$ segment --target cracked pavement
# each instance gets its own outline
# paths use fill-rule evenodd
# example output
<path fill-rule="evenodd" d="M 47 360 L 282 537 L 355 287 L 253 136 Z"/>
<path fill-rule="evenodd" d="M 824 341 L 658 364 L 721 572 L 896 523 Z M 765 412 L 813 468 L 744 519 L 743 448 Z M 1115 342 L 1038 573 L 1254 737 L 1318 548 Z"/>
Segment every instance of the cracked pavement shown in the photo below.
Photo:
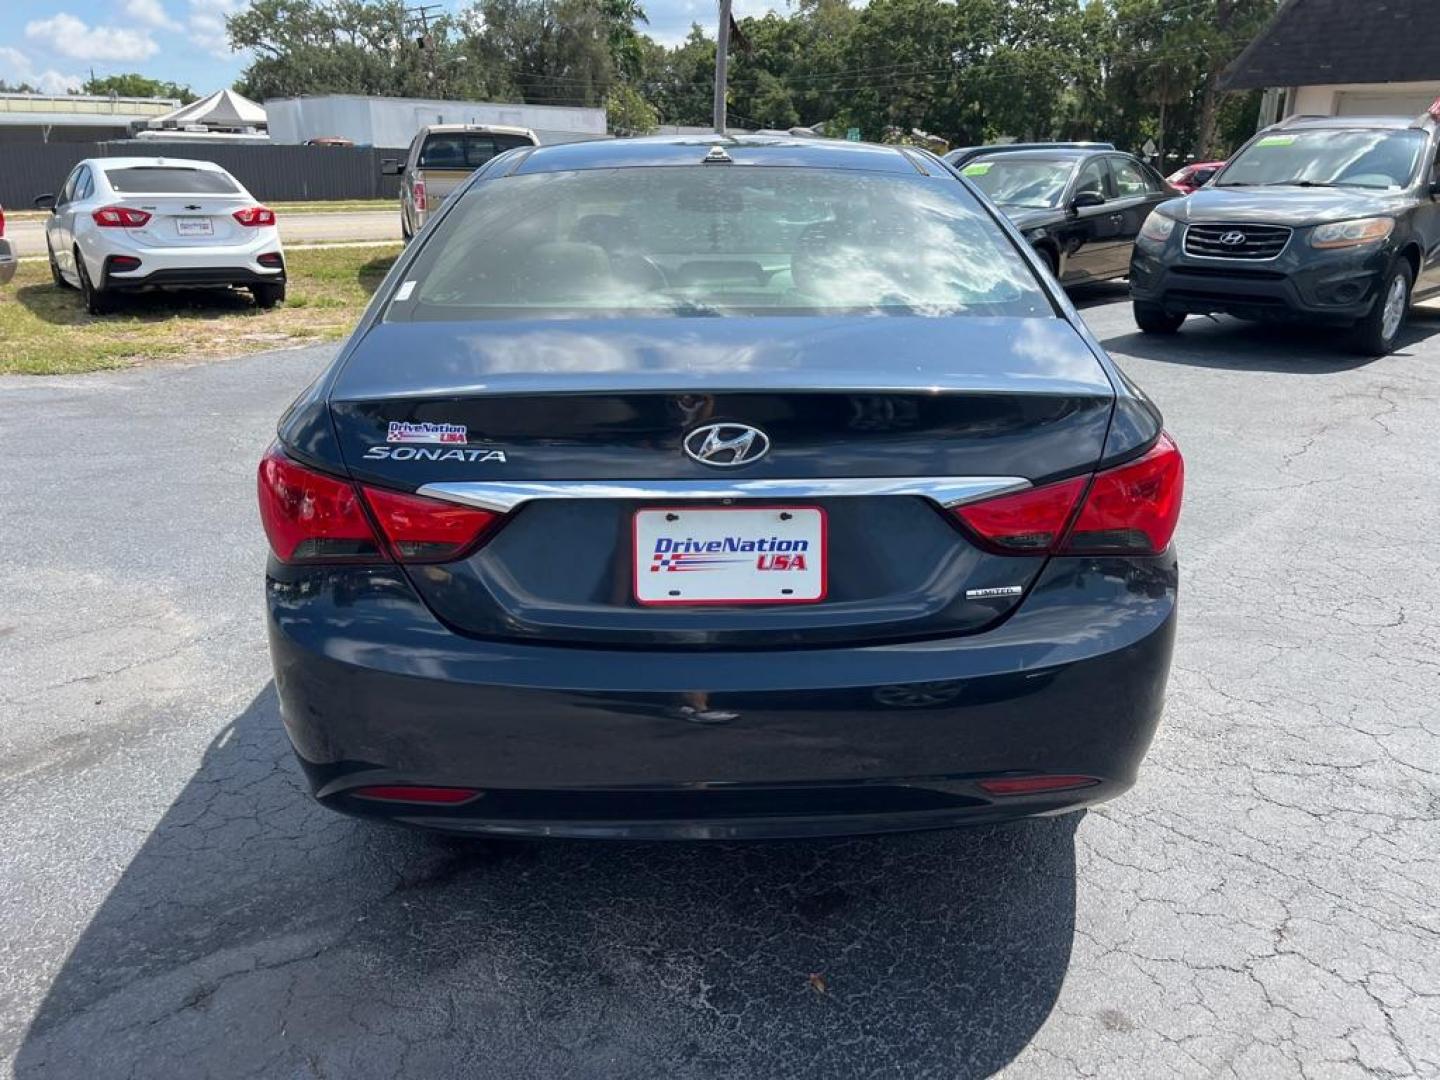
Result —
<path fill-rule="evenodd" d="M 1433 443 L 1440 402 L 1440 315 L 1418 317 L 1396 356 L 1368 362 L 1337 352 L 1331 334 L 1192 319 L 1173 340 L 1135 335 L 1121 289 L 1081 297 L 1087 320 L 1126 370 L 1157 399 L 1188 458 L 1188 496 L 1181 527 L 1182 619 L 1165 720 L 1135 791 L 1087 815 L 955 832 L 832 842 L 693 845 L 497 844 L 420 836 L 344 819 L 310 804 L 278 723 L 261 622 L 263 540 L 253 506 L 253 466 L 283 405 L 329 358 L 327 347 L 211 364 L 63 378 L 0 380 L 0 575 L 7 603 L 0 610 L 0 1064 L 15 1077 L 890 1077 L 1440 1077 L 1440 588 L 1440 470 Z"/>

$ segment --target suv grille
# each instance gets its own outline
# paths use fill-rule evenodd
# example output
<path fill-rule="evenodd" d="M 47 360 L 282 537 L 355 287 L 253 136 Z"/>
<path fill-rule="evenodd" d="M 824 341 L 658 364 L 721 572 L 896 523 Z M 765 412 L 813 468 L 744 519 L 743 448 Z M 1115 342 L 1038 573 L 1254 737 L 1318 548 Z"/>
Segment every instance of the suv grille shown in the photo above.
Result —
<path fill-rule="evenodd" d="M 1283 226 L 1247 224 L 1192 224 L 1187 226 L 1183 248 L 1188 255 L 1205 257 L 1253 260 L 1267 260 L 1275 258 L 1283 251 L 1292 233 L 1291 228 Z"/>

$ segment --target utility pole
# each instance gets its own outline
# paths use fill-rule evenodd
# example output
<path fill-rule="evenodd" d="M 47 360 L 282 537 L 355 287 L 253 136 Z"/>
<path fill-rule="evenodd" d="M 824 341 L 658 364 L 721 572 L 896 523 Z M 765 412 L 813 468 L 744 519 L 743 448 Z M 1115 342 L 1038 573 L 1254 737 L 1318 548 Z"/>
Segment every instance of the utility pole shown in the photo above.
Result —
<path fill-rule="evenodd" d="M 404 14 L 410 17 L 411 29 L 418 22 L 421 32 L 417 40 L 417 46 L 426 53 L 428 77 L 432 93 L 434 93 L 437 79 L 434 42 L 428 23 L 430 18 L 434 18 L 445 9 L 443 5 L 434 3 L 404 8 Z"/>
<path fill-rule="evenodd" d="M 719 22 L 717 36 L 717 45 L 713 119 L 716 133 L 723 135 L 726 130 L 726 101 L 728 54 L 730 42 L 731 14 L 731 0 L 719 0 Z"/>

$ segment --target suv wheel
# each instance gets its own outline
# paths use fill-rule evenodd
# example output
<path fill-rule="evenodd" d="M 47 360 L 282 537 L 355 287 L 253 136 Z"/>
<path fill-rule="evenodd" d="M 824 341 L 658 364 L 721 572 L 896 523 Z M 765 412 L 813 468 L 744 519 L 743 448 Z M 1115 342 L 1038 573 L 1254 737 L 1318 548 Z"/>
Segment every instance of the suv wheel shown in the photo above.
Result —
<path fill-rule="evenodd" d="M 1159 305 L 1138 301 L 1133 302 L 1134 321 L 1142 332 L 1150 334 L 1163 334 L 1167 335 L 1176 333 L 1186 318 L 1185 314 L 1169 314 Z"/>
<path fill-rule="evenodd" d="M 1404 326 L 1409 309 L 1412 275 L 1408 262 L 1402 258 L 1396 260 L 1383 280 L 1378 298 L 1370 313 L 1354 326 L 1352 344 L 1356 351 L 1369 356 L 1383 356 L 1393 351 L 1397 339 Z"/>
<path fill-rule="evenodd" d="M 112 313 L 115 309 L 115 302 L 113 294 L 95 286 L 91 279 L 85 261 L 77 249 L 74 253 L 82 297 L 88 313 L 94 316 L 102 316 Z"/>

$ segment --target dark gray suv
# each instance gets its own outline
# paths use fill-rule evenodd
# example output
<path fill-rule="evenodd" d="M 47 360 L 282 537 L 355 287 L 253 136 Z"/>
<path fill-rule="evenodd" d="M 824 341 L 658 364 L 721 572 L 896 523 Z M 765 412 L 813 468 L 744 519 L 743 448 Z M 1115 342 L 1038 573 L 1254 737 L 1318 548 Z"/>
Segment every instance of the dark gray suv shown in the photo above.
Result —
<path fill-rule="evenodd" d="M 1354 347 L 1371 356 L 1392 350 L 1413 300 L 1440 293 L 1440 167 L 1436 120 L 1428 115 L 1415 119 L 1387 117 L 1299 117 L 1265 129 L 1250 140 L 1206 188 L 1157 208 L 1143 226 L 1131 261 L 1130 280 L 1136 323 L 1147 333 L 1174 333 L 1188 314 L 1219 312 L 1250 319 L 1316 322 L 1351 327 Z"/>

